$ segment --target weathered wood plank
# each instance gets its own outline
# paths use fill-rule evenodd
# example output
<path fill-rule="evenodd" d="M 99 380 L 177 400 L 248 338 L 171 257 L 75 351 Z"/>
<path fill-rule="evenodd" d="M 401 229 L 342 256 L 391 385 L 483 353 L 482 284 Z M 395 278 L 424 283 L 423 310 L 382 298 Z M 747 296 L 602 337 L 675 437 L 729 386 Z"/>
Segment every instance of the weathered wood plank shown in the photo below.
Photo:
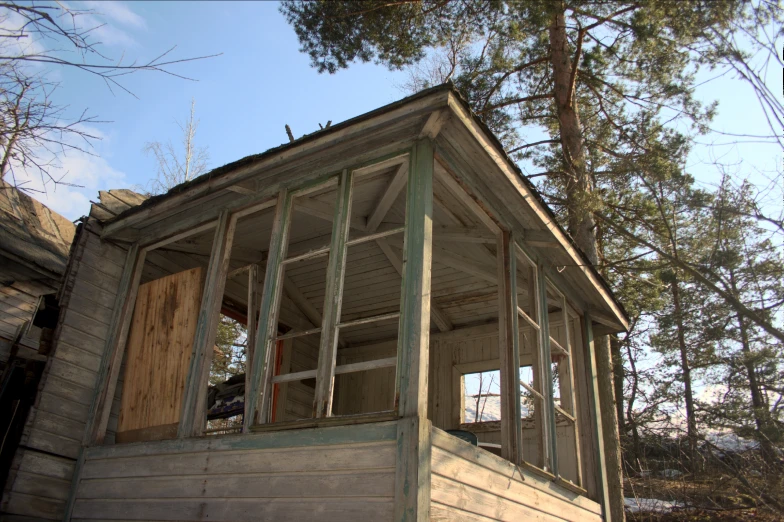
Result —
<path fill-rule="evenodd" d="M 288 231 L 291 214 L 292 198 L 285 189 L 279 193 L 274 217 L 260 306 L 260 313 L 253 359 L 251 369 L 251 388 L 246 388 L 243 432 L 247 433 L 252 425 L 259 421 L 267 423 L 266 415 L 258 419 L 259 403 L 262 393 L 264 403 L 270 403 L 268 392 L 267 381 L 271 380 L 272 359 L 274 355 L 273 339 L 276 334 L 282 289 L 281 277 L 282 261 L 286 256 L 288 241 Z"/>
<path fill-rule="evenodd" d="M 88 421 L 85 436 L 85 444 L 92 444 L 101 443 L 104 438 L 117 382 L 122 363 L 137 292 L 144 264 L 145 251 L 140 249 L 135 243 L 129 250 L 126 259 L 124 271 L 118 285 L 110 289 L 117 292 L 116 296 L 108 339 L 107 338 L 101 366 L 97 379 L 97 383 L 91 409 L 91 416 Z"/>
<path fill-rule="evenodd" d="M 198 498 L 210 499 L 223 498 L 255 498 L 260 499 L 325 497 L 340 498 L 363 497 L 393 497 L 394 468 L 368 471 L 361 468 L 341 471 L 335 470 L 312 471 L 306 461 L 299 461 L 301 468 L 292 472 L 280 473 L 265 472 L 259 473 L 249 473 L 245 468 L 241 474 L 192 476 L 180 473 L 176 475 L 157 478 L 145 477 L 110 479 L 104 477 L 81 481 L 78 494 L 79 499 L 143 499 Z M 344 457 L 351 461 L 351 456 L 347 453 Z M 287 460 L 285 453 L 279 457 Z"/>
<path fill-rule="evenodd" d="M 392 500 L 385 498 L 366 497 L 359 499 L 325 498 L 297 499 L 240 499 L 236 498 L 214 499 L 208 503 L 201 499 L 174 499 L 167 501 L 156 501 L 120 500 L 111 502 L 96 500 L 78 500 L 74 508 L 73 517 L 78 518 L 123 518 L 131 520 L 169 520 L 173 521 L 202 520 L 249 522 L 261 520 L 273 520 L 283 522 L 289 522 L 318 519 L 323 522 L 353 520 L 390 520 L 392 511 Z"/>
<path fill-rule="evenodd" d="M 332 236 L 323 309 L 322 330 L 320 341 L 313 414 L 314 418 L 331 416 L 334 386 L 334 375 L 337 353 L 340 315 L 343 298 L 343 285 L 346 266 L 347 249 L 346 242 L 348 238 L 351 219 L 351 205 L 353 189 L 353 175 L 345 169 L 339 177 L 337 199 L 334 211 Z"/>
<path fill-rule="evenodd" d="M 536 502 L 540 505 L 556 505 L 590 515 L 601 515 L 601 507 L 591 500 L 561 486 L 539 474 L 535 474 L 526 467 L 516 466 L 504 459 L 469 444 L 438 429 L 433 429 L 433 474 L 439 474 L 480 487 L 491 488 L 499 495 L 505 495 L 511 487 L 521 497 L 530 497 L 532 502 Z"/>

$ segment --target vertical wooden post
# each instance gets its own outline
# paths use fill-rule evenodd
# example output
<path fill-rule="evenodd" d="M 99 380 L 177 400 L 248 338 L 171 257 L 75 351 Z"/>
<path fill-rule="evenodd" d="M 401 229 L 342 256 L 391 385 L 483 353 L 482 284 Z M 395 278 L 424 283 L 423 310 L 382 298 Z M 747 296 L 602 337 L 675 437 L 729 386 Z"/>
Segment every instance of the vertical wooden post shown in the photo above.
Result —
<path fill-rule="evenodd" d="M 352 192 L 352 174 L 345 169 L 339 177 L 338 194 L 334 216 L 322 319 L 314 404 L 314 418 L 331 417 L 334 385 L 334 371 L 336 362 L 339 330 L 338 325 L 340 318 L 347 250 L 346 243 L 349 233 Z"/>
<path fill-rule="evenodd" d="M 86 427 L 84 445 L 101 444 L 104 440 L 120 370 L 122 365 L 129 330 L 146 255 L 146 249 L 140 248 L 138 243 L 132 245 L 128 252 L 115 301 L 109 331 L 99 371 L 92 405 Z"/>
<path fill-rule="evenodd" d="M 250 368 L 252 367 L 253 355 L 256 342 L 257 326 L 258 323 L 257 318 L 259 307 L 259 302 L 257 289 L 259 268 L 258 264 L 254 264 L 249 267 L 248 276 L 247 318 L 246 331 L 246 346 L 245 377 L 245 390 L 249 390 L 251 386 L 251 375 Z"/>
<path fill-rule="evenodd" d="M 407 190 L 406 217 L 401 305 L 401 314 L 399 322 L 395 404 L 402 419 L 399 421 L 395 486 L 395 503 L 394 520 L 399 521 L 429 521 L 430 497 L 430 441 L 431 425 L 427 418 L 431 272 L 432 248 L 433 173 L 434 163 L 433 146 L 428 138 L 416 142 L 411 152 Z"/>
<path fill-rule="evenodd" d="M 541 307 L 538 269 L 533 265 L 529 265 L 528 272 L 528 304 L 531 317 L 540 328 L 532 334 L 533 342 L 531 371 L 533 378 L 533 388 L 545 397 L 542 387 L 542 360 L 542 334 L 541 315 L 539 311 Z M 545 417 L 545 401 L 533 397 L 534 404 L 535 454 L 537 460 L 532 463 L 536 466 L 542 468 L 548 467 L 547 435 Z"/>
<path fill-rule="evenodd" d="M 213 242 L 209 264 L 206 274 L 203 294 L 194 338 L 189 371 L 186 381 L 178 433 L 179 438 L 202 435 L 206 422 L 207 384 L 219 319 L 219 315 L 228 271 L 234 232 L 237 220 L 230 217 L 228 210 L 224 210 L 219 217 Z"/>
<path fill-rule="evenodd" d="M 538 308 L 540 329 L 542 342 L 540 367 L 542 387 L 541 391 L 545 401 L 542 418 L 545 432 L 546 446 L 545 460 L 550 462 L 547 470 L 558 477 L 557 454 L 557 439 L 555 421 L 554 396 L 552 373 L 552 362 L 550 343 L 550 333 L 547 300 L 547 284 L 543 267 L 538 264 L 537 275 L 540 304 Z"/>
<path fill-rule="evenodd" d="M 288 227 L 290 218 L 292 199 L 284 188 L 279 194 L 272 229 L 260 309 L 254 354 L 250 371 L 250 387 L 246 387 L 245 407 L 243 427 L 243 432 L 248 432 L 250 427 L 257 421 L 258 404 L 262 392 L 268 388 L 267 384 L 270 380 L 268 375 L 271 365 L 270 354 L 274 352 L 271 348 L 272 339 L 276 336 L 280 298 L 283 284 L 281 284 L 282 262 L 286 255 L 288 239 Z M 268 399 L 265 392 L 264 401 Z M 267 422 L 262 417 L 261 422 Z"/>
<path fill-rule="evenodd" d="M 577 408 L 576 388 L 574 372 L 575 370 L 574 345 L 571 333 L 568 308 L 566 298 L 562 295 L 561 302 L 564 330 L 564 347 L 568 353 L 559 362 L 559 370 L 558 375 L 561 399 L 561 407 L 575 418 L 572 424 L 573 437 L 574 441 L 576 484 L 583 487 L 580 440 L 579 415 Z"/>
<path fill-rule="evenodd" d="M 522 417 L 520 401 L 520 360 L 516 262 L 516 252 L 512 236 L 509 232 L 503 230 L 498 237 L 497 246 L 499 315 L 499 343 L 501 410 L 501 436 L 502 456 L 511 462 L 518 464 L 522 462 Z"/>
<path fill-rule="evenodd" d="M 595 358 L 594 340 L 591 316 L 586 312 L 582 320 L 584 351 L 584 359 L 587 372 L 589 376 L 589 395 L 588 402 L 591 412 L 591 423 L 596 455 L 596 467 L 595 471 L 599 492 L 599 501 L 602 506 L 604 519 L 609 522 L 611 518 L 609 491 L 607 475 L 605 468 L 606 464 L 602 423 L 600 417 L 599 386 L 597 376 L 597 369 Z"/>

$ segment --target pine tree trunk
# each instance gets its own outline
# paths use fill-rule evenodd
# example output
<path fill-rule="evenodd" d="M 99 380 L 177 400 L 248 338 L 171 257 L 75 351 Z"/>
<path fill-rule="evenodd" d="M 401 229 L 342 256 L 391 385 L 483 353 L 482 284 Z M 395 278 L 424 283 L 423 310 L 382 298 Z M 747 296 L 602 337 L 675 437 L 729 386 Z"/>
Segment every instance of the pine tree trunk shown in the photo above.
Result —
<path fill-rule="evenodd" d="M 768 430 L 770 429 L 768 405 L 765 403 L 759 383 L 755 366 L 752 360 L 752 353 L 748 330 L 744 317 L 740 314 L 736 314 L 736 319 L 738 323 L 741 336 L 741 348 L 744 355 L 743 364 L 747 373 L 750 394 L 752 401 L 753 414 L 760 448 L 764 461 L 768 463 L 772 463 L 777 461 L 774 449 L 768 437 Z M 735 271 L 730 268 L 730 282 L 733 295 L 740 297 L 735 278 Z"/>
<path fill-rule="evenodd" d="M 566 29 L 564 4 L 555 6 L 549 31 L 551 64 L 553 70 L 554 94 L 566 175 L 566 193 L 568 213 L 568 228 L 577 245 L 594 265 L 598 263 L 598 253 L 594 218 L 588 207 L 589 196 L 591 191 L 591 180 L 586 168 L 586 159 L 581 125 L 572 87 L 572 68 Z M 622 474 L 622 465 L 613 379 L 613 363 L 608 336 L 601 336 L 595 343 L 601 421 L 602 425 L 606 460 L 605 466 L 610 500 L 607 519 L 616 522 L 625 520 Z"/>
<path fill-rule="evenodd" d="M 676 322 L 678 347 L 679 347 L 684 386 L 684 397 L 686 409 L 687 423 L 687 436 L 689 447 L 688 453 L 689 467 L 690 471 L 695 472 L 697 443 L 698 438 L 692 386 L 692 379 L 687 347 L 685 339 L 685 328 L 683 320 L 683 314 L 680 296 L 679 282 L 677 278 L 671 284 L 671 288 L 673 299 Z"/>

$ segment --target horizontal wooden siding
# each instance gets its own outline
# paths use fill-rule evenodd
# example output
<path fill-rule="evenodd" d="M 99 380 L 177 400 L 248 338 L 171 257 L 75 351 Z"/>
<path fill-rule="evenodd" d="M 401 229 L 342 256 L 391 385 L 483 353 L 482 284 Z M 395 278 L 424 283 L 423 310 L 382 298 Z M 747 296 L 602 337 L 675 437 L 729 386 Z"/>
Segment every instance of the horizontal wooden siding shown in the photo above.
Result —
<path fill-rule="evenodd" d="M 515 466 L 503 459 L 454 437 L 437 428 L 433 428 L 432 444 L 431 520 L 437 521 L 455 520 L 466 521 L 495 520 L 510 521 L 524 520 L 541 521 L 602 521 L 600 505 L 560 486 L 551 481 Z"/>
<path fill-rule="evenodd" d="M 259 520 L 392 520 L 394 492 L 396 423 L 383 423 L 255 434 L 141 443 L 91 448 L 87 450 L 77 491 L 72 520 L 194 520 L 226 521 Z"/>

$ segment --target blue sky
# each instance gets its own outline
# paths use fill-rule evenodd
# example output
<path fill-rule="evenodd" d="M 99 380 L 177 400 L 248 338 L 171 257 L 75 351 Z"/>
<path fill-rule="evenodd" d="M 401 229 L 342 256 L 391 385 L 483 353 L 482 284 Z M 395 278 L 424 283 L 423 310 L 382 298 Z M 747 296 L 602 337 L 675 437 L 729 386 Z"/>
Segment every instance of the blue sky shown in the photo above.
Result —
<path fill-rule="evenodd" d="M 97 157 L 74 153 L 63 161 L 68 181 L 85 186 L 81 188 L 63 186 L 35 196 L 72 220 L 89 212 L 89 199 L 96 199 L 98 190 L 143 185 L 156 173 L 153 159 L 142 152 L 146 141 L 178 141 L 181 135 L 174 120 L 185 120 L 192 96 L 196 101 L 196 113 L 200 123 L 197 144 L 208 146 L 212 168 L 287 142 L 284 125 L 289 123 L 296 137 L 317 130 L 319 123 L 342 121 L 403 97 L 406 74 L 370 64 L 356 64 L 334 75 L 318 74 L 300 51 L 294 31 L 285 21 L 275 2 L 143 2 L 109 3 L 73 2 L 70 6 L 95 9 L 96 20 L 107 24 L 95 33 L 108 57 L 147 60 L 176 45 L 173 59 L 222 53 L 220 57 L 174 66 L 171 70 L 199 81 L 188 81 L 156 73 L 138 73 L 127 77 L 122 83 L 139 98 L 108 88 L 98 79 L 74 70 L 51 71 L 62 84 L 56 96 L 60 103 L 69 104 L 72 115 L 89 108 L 89 113 L 111 122 L 93 126 L 104 138 L 94 146 Z M 728 77 L 699 88 L 700 96 L 720 102 L 715 128 L 753 134 L 763 133 L 768 130 L 751 90 Z M 729 147 L 695 149 L 688 166 L 706 184 L 718 180 L 716 172 L 702 163 L 721 153 L 728 160 L 744 161 L 744 166 L 770 170 L 782 163 L 782 153 L 775 145 L 746 144 Z M 773 92 L 782 93 L 781 76 L 775 71 L 770 75 Z M 730 142 L 729 138 L 717 136 L 702 141 Z"/>
<path fill-rule="evenodd" d="M 223 53 L 218 57 L 171 67 L 171 71 L 199 80 L 191 82 L 157 73 L 139 72 L 122 81 L 139 99 L 115 89 L 113 94 L 101 80 L 73 70 L 53 71 L 62 83 L 57 93 L 58 101 L 69 105 L 72 115 L 88 107 L 89 113 L 111 122 L 93 126 L 103 135 L 93 151 L 100 157 L 72 154 L 64 162 L 70 182 L 85 185 L 81 188 L 60 186 L 46 194 L 33 195 L 72 220 L 89 212 L 89 199 L 95 200 L 99 190 L 145 184 L 155 174 L 155 162 L 142 151 L 146 142 L 172 140 L 176 144 L 181 136 L 175 120 L 186 120 L 192 96 L 200 124 L 196 142 L 209 147 L 209 167 L 216 167 L 288 141 L 283 125 L 289 124 L 297 137 L 315 131 L 329 120 L 337 123 L 403 97 L 405 93 L 398 87 L 406 75 L 369 64 L 355 66 L 334 76 L 319 74 L 309 66 L 309 57 L 299 52 L 296 36 L 273 2 L 195 2 L 131 3 L 112 4 L 73 3 L 74 7 L 94 8 L 107 25 L 96 38 L 109 56 L 148 59 L 176 45 L 171 57 L 181 58 Z"/>

